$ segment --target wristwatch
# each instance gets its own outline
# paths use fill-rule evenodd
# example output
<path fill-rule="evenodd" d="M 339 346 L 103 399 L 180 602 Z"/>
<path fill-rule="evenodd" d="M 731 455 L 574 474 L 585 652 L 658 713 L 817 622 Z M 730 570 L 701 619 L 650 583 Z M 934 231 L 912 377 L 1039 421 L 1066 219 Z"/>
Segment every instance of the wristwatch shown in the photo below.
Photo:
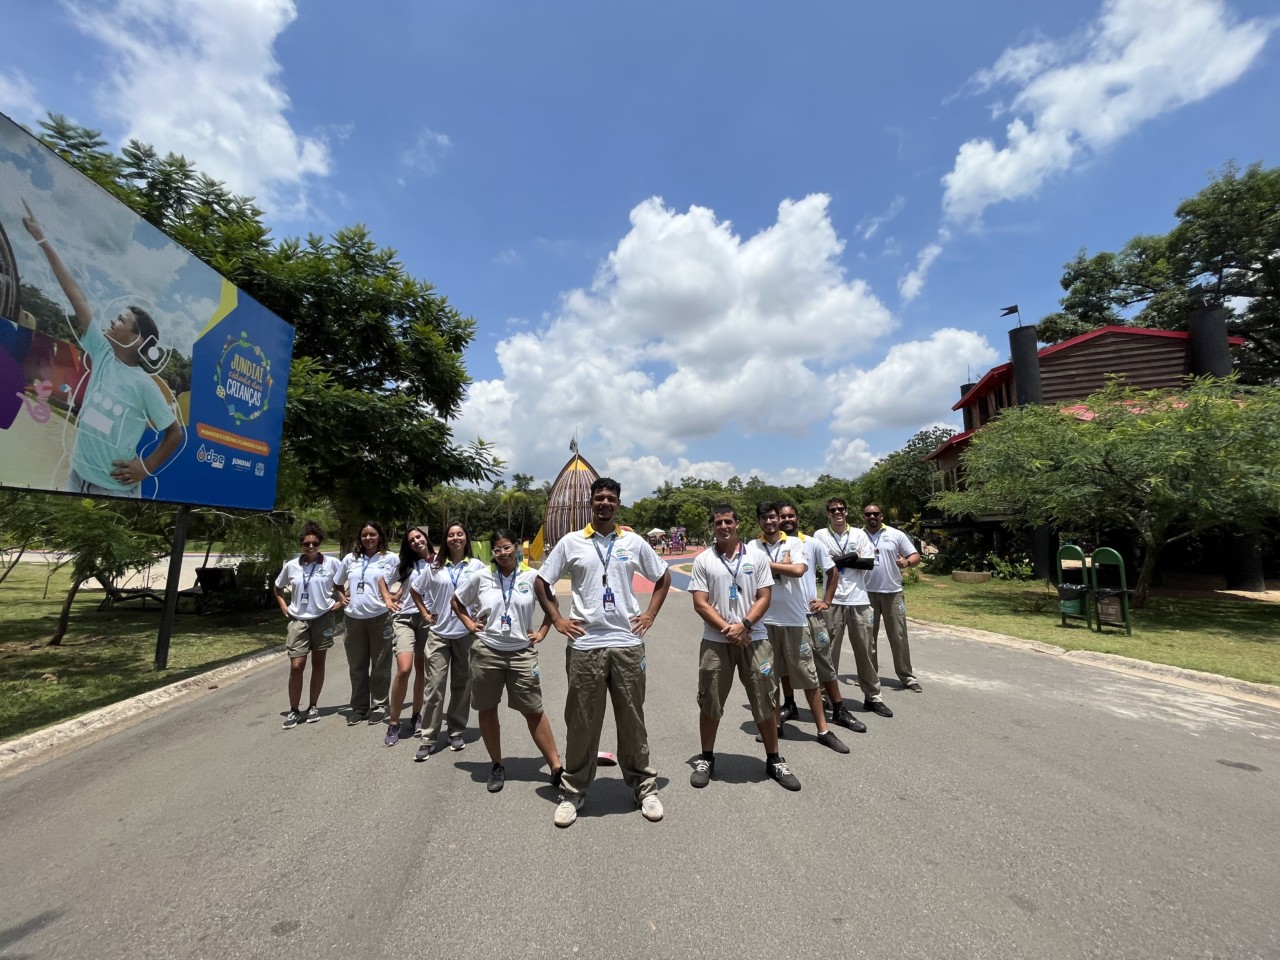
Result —
<path fill-rule="evenodd" d="M 750 618 L 744 617 L 741 622 L 745 625 L 748 630 L 751 630 L 753 626 L 753 623 Z"/>

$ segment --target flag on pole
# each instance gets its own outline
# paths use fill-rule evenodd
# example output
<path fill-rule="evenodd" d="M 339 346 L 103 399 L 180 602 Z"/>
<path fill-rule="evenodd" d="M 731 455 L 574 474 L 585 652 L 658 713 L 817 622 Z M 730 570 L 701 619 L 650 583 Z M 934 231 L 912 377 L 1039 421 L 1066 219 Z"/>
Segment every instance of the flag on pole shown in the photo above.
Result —
<path fill-rule="evenodd" d="M 1015 304 L 1004 308 L 1000 316 L 1002 317 L 1020 313 L 1017 304 Z"/>

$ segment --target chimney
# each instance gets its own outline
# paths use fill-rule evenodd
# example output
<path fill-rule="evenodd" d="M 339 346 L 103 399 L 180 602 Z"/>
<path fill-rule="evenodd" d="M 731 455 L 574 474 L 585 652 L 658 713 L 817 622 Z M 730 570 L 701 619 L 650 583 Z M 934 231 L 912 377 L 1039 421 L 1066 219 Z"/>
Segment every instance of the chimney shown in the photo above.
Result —
<path fill-rule="evenodd" d="M 1017 406 L 1043 402 L 1038 351 L 1037 329 L 1035 325 L 1017 327 L 1009 331 L 1010 348 L 1015 387 L 1015 398 Z"/>
<path fill-rule="evenodd" d="M 1195 376 L 1227 377 L 1232 371 L 1232 362 L 1226 324 L 1229 311 L 1220 307 L 1202 307 L 1192 312 L 1189 319 L 1190 347 L 1190 373 Z"/>
<path fill-rule="evenodd" d="M 974 429 L 974 412 L 971 406 L 962 407 L 963 427 L 964 431 L 968 432 Z M 960 396 L 962 400 L 977 384 L 973 382 L 962 384 L 960 391 Z"/>

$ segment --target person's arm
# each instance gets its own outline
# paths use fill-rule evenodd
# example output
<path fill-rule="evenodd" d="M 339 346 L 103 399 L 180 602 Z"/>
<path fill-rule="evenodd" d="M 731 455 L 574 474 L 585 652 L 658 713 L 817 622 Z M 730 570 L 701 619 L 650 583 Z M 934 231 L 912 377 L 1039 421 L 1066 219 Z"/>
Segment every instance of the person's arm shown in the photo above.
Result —
<path fill-rule="evenodd" d="M 647 609 L 642 613 L 631 620 L 632 633 L 638 636 L 643 637 L 654 621 L 664 602 L 671 585 L 671 578 L 669 570 L 664 570 L 659 579 L 655 584 Z"/>
<path fill-rule="evenodd" d="M 164 431 L 160 441 L 152 452 L 144 459 L 135 456 L 131 459 L 113 461 L 112 477 L 116 482 L 126 485 L 133 485 L 156 473 L 181 446 L 185 431 L 175 419 Z"/>
<path fill-rule="evenodd" d="M 537 599 L 544 612 L 545 616 L 549 617 L 556 630 L 563 635 L 571 639 L 583 636 L 586 632 L 584 624 L 580 621 L 564 618 L 561 614 L 558 602 L 552 594 L 547 582 L 540 574 L 535 580 L 534 588 Z"/>
<path fill-rule="evenodd" d="M 904 534 L 900 533 L 895 543 L 896 563 L 900 569 L 917 566 L 921 561 L 921 554 L 915 550 L 914 543 Z M 909 553 L 904 555 L 900 550 L 905 543 Z"/>
<path fill-rule="evenodd" d="M 53 273 L 71 304 L 75 317 L 75 327 L 77 336 L 82 338 L 92 320 L 92 313 L 86 296 L 59 256 L 45 236 L 43 228 L 24 199 L 23 202 L 25 213 L 22 221 L 27 230 L 44 253 Z"/>
<path fill-rule="evenodd" d="M 410 595 L 414 603 L 426 624 L 430 625 L 435 623 L 435 616 L 425 605 L 422 594 L 415 588 L 410 585 Z"/>
<path fill-rule="evenodd" d="M 278 585 L 273 584 L 272 588 L 274 596 L 280 609 L 287 619 L 292 619 L 288 609 L 288 605 L 283 592 Z"/>
<path fill-rule="evenodd" d="M 479 633 L 483 628 L 485 621 L 480 619 L 473 619 L 467 609 L 459 600 L 456 594 L 450 598 L 450 603 L 454 614 L 463 625 L 467 632 L 472 634 Z"/>
<path fill-rule="evenodd" d="M 741 621 L 730 625 L 721 631 L 729 643 L 738 646 L 748 646 L 751 641 L 751 633 L 753 628 L 767 612 L 771 599 L 771 586 L 760 586 L 757 590 L 755 599 L 745 618 Z"/>

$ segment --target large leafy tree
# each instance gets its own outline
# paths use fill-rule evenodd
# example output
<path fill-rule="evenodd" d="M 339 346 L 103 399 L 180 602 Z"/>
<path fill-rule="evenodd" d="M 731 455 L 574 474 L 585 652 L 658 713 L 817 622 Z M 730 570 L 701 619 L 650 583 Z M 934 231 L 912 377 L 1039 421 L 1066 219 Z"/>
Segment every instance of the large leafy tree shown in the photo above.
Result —
<path fill-rule="evenodd" d="M 893 520 L 903 521 L 923 511 L 933 493 L 933 477 L 937 472 L 936 463 L 923 459 L 956 432 L 951 427 L 935 426 L 918 432 L 907 441 L 903 448 L 882 458 L 858 480 L 855 496 L 858 502 L 849 504 L 851 508 L 874 502 L 881 506 Z"/>
<path fill-rule="evenodd" d="M 108 151 L 100 135 L 53 114 L 41 126 L 45 143 L 166 233 L 296 328 L 281 458 L 304 479 L 303 497 L 332 501 L 341 521 L 343 541 L 352 543 L 358 525 L 370 516 L 396 521 L 416 517 L 428 507 L 427 490 L 440 483 L 491 478 L 499 465 L 484 443 L 457 444 L 450 430 L 469 382 L 462 357 L 476 327 L 426 282 L 410 275 L 393 250 L 377 245 L 363 226 L 343 228 L 332 235 L 273 241 L 252 198 L 235 195 L 178 155 L 159 156 L 151 146 L 132 141 L 117 155 Z"/>
<path fill-rule="evenodd" d="M 1204 378 L 1183 392 L 1135 391 L 1114 382 L 1073 409 L 1036 405 L 1012 408 L 977 433 L 963 455 L 966 489 L 941 494 L 936 502 L 952 515 L 1000 515 L 1019 525 L 1049 524 L 1065 532 L 1082 533 L 1097 529 L 1127 529 L 1143 546 L 1143 562 L 1135 590 L 1135 606 L 1144 605 L 1162 551 L 1170 544 L 1225 525 L 1252 532 L 1280 513 L 1280 387 L 1241 388 L 1236 381 Z"/>
<path fill-rule="evenodd" d="M 1255 164 L 1242 173 L 1230 164 L 1202 192 L 1182 202 L 1175 212 L 1179 223 L 1168 234 L 1133 237 L 1120 251 L 1088 255 L 1083 250 L 1064 268 L 1062 309 L 1038 321 L 1040 339 L 1053 344 L 1107 324 L 1129 324 L 1165 329 L 1185 329 L 1190 312 L 1201 306 L 1220 306 L 1230 310 L 1229 330 L 1247 341 L 1237 355 L 1238 372 L 1245 383 L 1280 383 L 1280 168 L 1264 169 Z"/>

